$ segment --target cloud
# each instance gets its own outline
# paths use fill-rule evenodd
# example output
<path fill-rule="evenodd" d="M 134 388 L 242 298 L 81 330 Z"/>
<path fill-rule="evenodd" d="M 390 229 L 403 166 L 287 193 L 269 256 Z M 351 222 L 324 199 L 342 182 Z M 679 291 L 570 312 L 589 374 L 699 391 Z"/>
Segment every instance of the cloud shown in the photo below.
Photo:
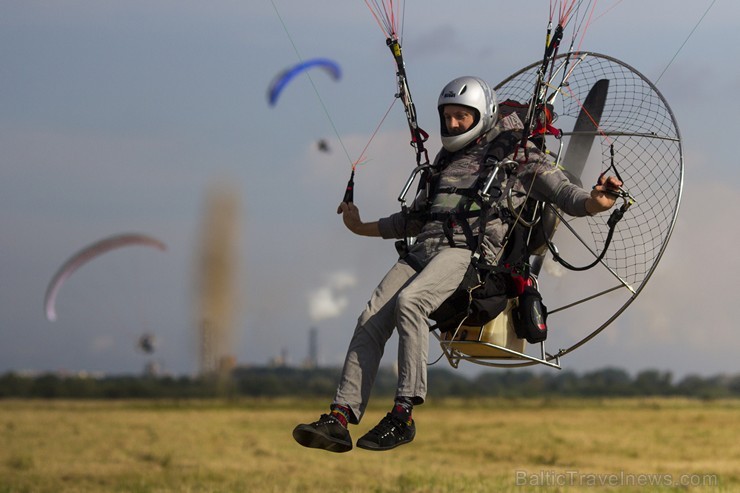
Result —
<path fill-rule="evenodd" d="M 691 183 L 684 195 L 676 230 L 663 258 L 645 293 L 651 302 L 640 304 L 638 309 L 641 329 L 631 335 L 645 339 L 661 341 L 679 341 L 686 347 L 705 354 L 729 343 L 731 347 L 736 347 L 740 340 L 737 334 L 734 309 L 735 275 L 740 269 L 736 246 L 740 240 L 740 230 L 719 211 L 731 210 L 740 198 L 740 193 L 724 182 Z"/>
<path fill-rule="evenodd" d="M 349 300 L 347 296 L 346 289 L 352 287 L 357 284 L 357 280 L 354 275 L 345 271 L 338 271 L 330 275 L 327 280 L 326 284 L 315 291 L 309 294 L 309 315 L 313 324 L 326 319 L 338 317 L 349 304 Z"/>
<path fill-rule="evenodd" d="M 550 256 L 546 256 L 543 263 L 543 269 L 550 275 L 554 277 L 561 277 L 565 274 L 566 270 L 562 265 L 554 261 Z"/>
<path fill-rule="evenodd" d="M 432 27 L 420 33 L 417 38 L 409 41 L 409 53 L 413 52 L 414 56 L 419 57 L 431 57 L 438 58 L 440 54 L 451 53 L 457 54 L 465 50 L 465 45 L 460 42 L 458 32 L 452 24 L 444 24 Z"/>

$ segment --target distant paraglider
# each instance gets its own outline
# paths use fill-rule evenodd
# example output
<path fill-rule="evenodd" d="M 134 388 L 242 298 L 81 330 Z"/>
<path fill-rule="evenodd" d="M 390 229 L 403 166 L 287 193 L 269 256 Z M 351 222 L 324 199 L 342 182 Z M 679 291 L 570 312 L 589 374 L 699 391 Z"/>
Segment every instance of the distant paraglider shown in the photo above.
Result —
<path fill-rule="evenodd" d="M 268 91 L 268 101 L 270 106 L 274 106 L 284 87 L 295 77 L 305 71 L 316 67 L 321 68 L 329 74 L 335 81 L 340 79 L 341 75 L 341 70 L 338 64 L 331 60 L 323 58 L 314 58 L 316 59 L 307 60 L 297 64 L 279 73 L 273 80 L 269 86 Z"/>
<path fill-rule="evenodd" d="M 154 335 L 149 333 L 145 333 L 140 336 L 137 345 L 138 348 L 145 353 L 149 354 L 153 353 L 156 347 L 156 339 Z"/>
<path fill-rule="evenodd" d="M 166 245 L 153 237 L 141 234 L 130 233 L 114 235 L 95 242 L 83 248 L 70 257 L 57 271 L 52 278 L 47 287 L 44 306 L 47 319 L 54 322 L 57 318 L 55 306 L 56 297 L 63 283 L 80 267 L 98 256 L 118 248 L 137 245 L 153 247 L 162 251 L 166 250 Z"/>
<path fill-rule="evenodd" d="M 317 147 L 319 151 L 326 153 L 330 153 L 332 151 L 331 150 L 328 143 L 325 139 L 320 139 L 317 143 Z"/>

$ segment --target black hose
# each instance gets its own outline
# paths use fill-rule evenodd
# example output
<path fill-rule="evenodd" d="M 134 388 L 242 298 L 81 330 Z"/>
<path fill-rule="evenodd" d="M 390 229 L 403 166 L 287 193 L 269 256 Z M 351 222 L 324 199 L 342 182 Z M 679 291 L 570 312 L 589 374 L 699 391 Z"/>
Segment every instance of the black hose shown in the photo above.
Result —
<path fill-rule="evenodd" d="M 607 223 L 609 229 L 603 249 L 596 259 L 589 265 L 578 267 L 572 265 L 563 259 L 557 252 L 553 243 L 552 243 L 542 227 L 542 233 L 549 250 L 552 254 L 554 260 L 570 270 L 577 271 L 584 271 L 593 267 L 603 260 L 612 239 L 616 225 L 623 216 L 626 209 L 624 206 L 613 211 Z"/>

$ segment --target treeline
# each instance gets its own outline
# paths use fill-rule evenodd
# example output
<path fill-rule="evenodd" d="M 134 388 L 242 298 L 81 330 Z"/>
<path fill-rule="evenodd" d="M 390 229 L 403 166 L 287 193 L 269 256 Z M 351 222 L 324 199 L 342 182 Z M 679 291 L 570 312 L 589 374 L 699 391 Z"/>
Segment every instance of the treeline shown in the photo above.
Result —
<path fill-rule="evenodd" d="M 336 389 L 340 368 L 303 369 L 284 367 L 276 368 L 256 367 L 236 369 L 227 379 L 160 376 L 109 376 L 99 377 L 46 374 L 32 376 L 10 373 L 0 376 L 0 398 L 86 398 L 91 399 L 158 398 L 267 397 L 331 397 Z M 740 397 L 740 375 L 690 376 L 674 381 L 670 372 L 651 370 L 642 371 L 633 376 L 621 369 L 608 368 L 580 374 L 571 371 L 551 372 L 538 372 L 523 370 L 496 370 L 486 371 L 474 377 L 467 377 L 453 370 L 431 368 L 429 372 L 428 381 L 430 392 L 436 397 L 629 397 L 648 396 L 679 396 L 708 399 Z M 380 369 L 373 393 L 378 396 L 394 396 L 396 375 L 389 369 Z"/>

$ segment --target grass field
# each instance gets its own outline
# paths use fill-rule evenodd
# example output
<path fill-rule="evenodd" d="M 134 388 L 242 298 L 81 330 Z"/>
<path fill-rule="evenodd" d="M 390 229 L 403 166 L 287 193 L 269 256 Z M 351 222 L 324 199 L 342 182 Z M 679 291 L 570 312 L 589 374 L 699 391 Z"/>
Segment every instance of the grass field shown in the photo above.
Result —
<path fill-rule="evenodd" d="M 411 444 L 383 453 L 355 449 L 342 455 L 299 447 L 291 437 L 292 428 L 299 422 L 313 421 L 326 407 L 326 401 L 273 400 L 207 401 L 32 401 L 0 400 L 0 492 L 405 492 L 650 491 L 740 491 L 740 400 L 706 402 L 682 399 L 524 400 L 489 399 L 477 401 L 433 400 L 415 410 L 418 438 Z M 349 428 L 356 440 L 386 413 L 385 401 L 370 408 L 362 424 Z"/>

